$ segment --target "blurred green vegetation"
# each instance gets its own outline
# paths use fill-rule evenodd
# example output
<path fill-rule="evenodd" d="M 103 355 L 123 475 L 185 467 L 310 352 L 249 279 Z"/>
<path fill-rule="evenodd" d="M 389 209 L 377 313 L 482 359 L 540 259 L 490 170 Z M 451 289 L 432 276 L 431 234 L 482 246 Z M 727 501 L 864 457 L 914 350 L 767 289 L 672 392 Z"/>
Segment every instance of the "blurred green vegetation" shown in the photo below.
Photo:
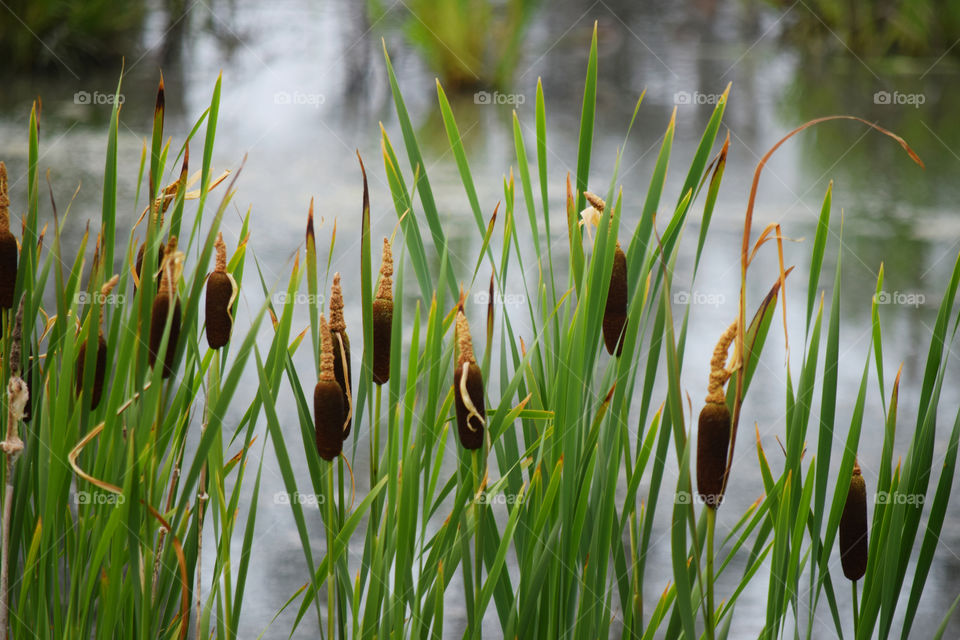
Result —
<path fill-rule="evenodd" d="M 386 25 L 386 31 L 400 31 L 449 90 L 465 90 L 481 87 L 502 87 L 509 83 L 521 52 L 521 43 L 540 0 L 507 0 L 495 3 L 488 0 L 408 0 L 405 11 L 394 10 L 394 6 L 388 6 L 381 0 L 368 0 L 370 23 Z"/>
<path fill-rule="evenodd" d="M 25 69 L 53 69 L 65 63 L 71 66 L 75 63 L 83 65 L 101 63 L 131 52 L 137 45 L 147 8 L 144 0 L 86 0 L 82 2 L 67 0 L 6 0 L 0 10 L 4 15 L 0 22 L 0 52 L 8 70 Z"/>
<path fill-rule="evenodd" d="M 788 12 L 786 35 L 788 39 L 819 53 L 829 53 L 847 48 L 859 56 L 876 57 L 891 55 L 924 56 L 940 56 L 949 49 L 954 54 L 960 54 L 960 49 L 952 48 L 960 37 L 960 4 L 954 0 L 839 0 L 809 0 L 798 4 L 790 0 L 766 0 L 770 4 Z"/>

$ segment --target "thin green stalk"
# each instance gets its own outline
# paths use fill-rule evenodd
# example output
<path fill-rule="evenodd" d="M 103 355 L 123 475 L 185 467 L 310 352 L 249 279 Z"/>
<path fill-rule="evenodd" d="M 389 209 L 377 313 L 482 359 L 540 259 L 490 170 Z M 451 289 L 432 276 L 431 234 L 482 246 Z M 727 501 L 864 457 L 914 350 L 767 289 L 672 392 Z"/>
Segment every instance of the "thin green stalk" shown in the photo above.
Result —
<path fill-rule="evenodd" d="M 328 494 L 327 499 L 327 554 L 328 576 L 328 596 L 327 609 L 328 626 L 328 638 L 333 639 L 335 630 L 336 590 L 335 570 L 333 554 L 335 536 L 334 529 L 335 518 L 333 464 L 329 463 L 327 467 Z"/>
<path fill-rule="evenodd" d="M 857 581 L 851 581 L 852 593 L 853 618 L 854 636 L 856 638 L 859 625 Z"/>
<path fill-rule="evenodd" d="M 474 597 L 479 599 L 482 589 L 482 532 L 483 502 L 476 501 L 482 479 L 479 473 L 479 466 L 478 459 L 480 450 L 476 450 L 471 453 L 471 468 L 473 473 L 474 483 L 475 515 L 475 579 Z M 482 615 L 478 615 L 477 620 L 478 624 L 482 619 Z M 478 612 L 480 611 L 478 602 Z"/>
<path fill-rule="evenodd" d="M 714 613 L 714 545 L 716 514 L 716 509 L 711 507 L 707 507 L 706 514 L 707 531 L 706 534 L 706 603 L 705 614 L 706 634 L 708 639 L 712 640 L 715 636 Z"/>

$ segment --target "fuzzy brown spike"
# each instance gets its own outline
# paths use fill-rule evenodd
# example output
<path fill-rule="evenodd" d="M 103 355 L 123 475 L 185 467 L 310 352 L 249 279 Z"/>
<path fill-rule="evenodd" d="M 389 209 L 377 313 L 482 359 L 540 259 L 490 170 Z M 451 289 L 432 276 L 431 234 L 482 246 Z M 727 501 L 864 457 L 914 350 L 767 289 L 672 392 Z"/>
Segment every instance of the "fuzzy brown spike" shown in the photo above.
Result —
<path fill-rule="evenodd" d="M 176 200 L 177 193 L 182 188 L 185 190 L 188 178 L 189 150 L 189 143 L 185 145 L 184 159 L 181 168 L 181 172 L 178 180 L 168 185 L 158 197 L 155 219 L 159 224 L 162 224 L 163 218 L 170 205 Z"/>
<path fill-rule="evenodd" d="M 472 343 L 472 339 L 468 322 L 461 305 L 458 310 L 455 320 L 455 334 L 457 345 L 457 366 L 460 367 L 465 363 L 476 364 L 475 356 Z"/>
<path fill-rule="evenodd" d="M 172 313 L 170 332 L 164 359 L 163 378 L 172 376 L 175 355 L 181 327 L 181 305 L 175 289 L 182 273 L 184 254 L 177 250 L 177 237 L 171 237 L 164 254 L 160 285 L 152 306 L 151 317 L 149 349 L 149 361 L 152 367 L 156 362 L 168 315 Z"/>
<path fill-rule="evenodd" d="M 10 203 L 8 191 L 8 181 L 6 165 L 3 161 L 0 161 L 0 231 L 4 230 L 9 231 L 9 209 Z"/>
<path fill-rule="evenodd" d="M 583 191 L 585 198 L 599 213 L 603 213 L 605 209 L 605 201 L 595 194 L 588 191 Z"/>
<path fill-rule="evenodd" d="M 172 236 L 169 241 L 164 251 L 163 262 L 161 266 L 161 277 L 158 289 L 158 295 L 169 295 L 176 292 L 176 286 L 182 273 L 184 253 L 177 251 L 178 241 L 176 236 Z"/>
<path fill-rule="evenodd" d="M 458 429 L 458 435 L 462 446 L 470 451 L 483 447 L 485 419 L 484 386 L 482 373 L 475 359 L 469 325 L 463 310 L 464 294 L 461 290 L 455 322 L 455 335 L 457 350 L 457 358 L 454 373 L 454 387 L 455 407 Z"/>
<path fill-rule="evenodd" d="M 229 340 L 232 328 L 232 307 L 238 291 L 236 282 L 226 269 L 226 246 L 222 238 L 222 234 L 218 234 L 216 245 L 216 263 L 214 271 L 209 274 L 207 282 L 206 295 L 206 334 L 209 346 L 215 349 L 225 346 Z"/>
<path fill-rule="evenodd" d="M 314 402 L 315 435 L 317 452 L 323 460 L 332 461 L 342 452 L 343 428 L 346 412 L 343 400 L 343 391 L 335 378 L 333 369 L 334 365 L 333 340 L 325 318 L 321 313 L 320 320 L 321 346 L 322 350 L 319 379 L 315 387 Z"/>
<path fill-rule="evenodd" d="M 372 306 L 374 327 L 373 344 L 373 379 L 376 384 L 382 385 L 388 382 L 390 374 L 390 356 L 392 325 L 393 299 L 392 294 L 392 278 L 393 270 L 392 255 L 389 240 L 384 238 L 379 284 L 377 294 Z"/>
<path fill-rule="evenodd" d="M 333 279 L 329 308 L 330 314 L 330 330 L 334 332 L 342 331 L 346 328 L 343 314 L 343 308 L 344 304 L 343 300 L 341 282 L 341 276 L 339 272 L 335 272 Z"/>
<path fill-rule="evenodd" d="M 218 235 L 215 244 L 216 257 L 215 262 L 215 272 L 226 273 L 226 266 L 227 262 L 226 255 L 226 246 L 223 240 L 222 232 L 218 232 Z"/>
<path fill-rule="evenodd" d="M 609 354 L 618 357 L 622 354 L 623 346 L 623 337 L 627 319 L 628 293 L 626 257 L 618 241 L 615 250 L 610 282 L 602 326 L 605 345 Z"/>
<path fill-rule="evenodd" d="M 100 305 L 98 323 L 99 333 L 102 337 L 103 331 L 105 303 L 108 297 L 119 282 L 119 275 L 115 274 L 110 280 L 103 284 L 100 290 Z"/>
<path fill-rule="evenodd" d="M 349 435 L 352 423 L 351 361 L 350 354 L 350 344 L 343 314 L 343 300 L 340 273 L 336 272 L 332 283 L 329 307 L 330 317 L 330 329 L 333 343 L 334 357 L 334 375 L 343 392 L 343 399 L 347 414 L 343 428 L 343 435 L 344 439 Z"/>
<path fill-rule="evenodd" d="M 728 350 L 736 335 L 737 325 L 736 320 L 724 331 L 715 347 L 711 360 L 711 365 L 706 403 L 699 416 L 698 427 L 697 458 L 697 486 L 700 497 L 709 508 L 717 509 L 723 499 L 727 461 L 731 432 L 731 416 L 725 400 L 724 386 L 732 373 L 725 367 Z"/>
<path fill-rule="evenodd" d="M 16 240 L 9 229 L 9 198 L 6 167 L 4 163 L 0 161 L 0 308 L 9 309 L 13 306 L 18 264 L 18 246 Z"/>
<path fill-rule="evenodd" d="M 726 399 L 724 392 L 724 386 L 732 373 L 726 369 L 727 352 L 736 335 L 737 324 L 735 320 L 721 336 L 715 347 L 711 360 L 711 367 L 706 402 L 719 403 L 725 403 Z"/>
<path fill-rule="evenodd" d="M 866 486 L 858 462 L 855 461 L 847 497 L 841 517 L 839 528 L 839 544 L 843 573 L 849 580 L 856 581 L 865 575 L 868 558 L 868 544 L 867 501 Z"/>
<path fill-rule="evenodd" d="M 333 370 L 334 362 L 333 343 L 330 328 L 323 314 L 320 315 L 321 355 L 321 360 L 319 376 L 320 381 L 336 381 Z"/>
<path fill-rule="evenodd" d="M 382 253 L 382 258 L 380 272 L 380 279 L 376 298 L 392 300 L 392 286 L 393 264 L 391 247 L 388 238 L 384 238 Z"/>

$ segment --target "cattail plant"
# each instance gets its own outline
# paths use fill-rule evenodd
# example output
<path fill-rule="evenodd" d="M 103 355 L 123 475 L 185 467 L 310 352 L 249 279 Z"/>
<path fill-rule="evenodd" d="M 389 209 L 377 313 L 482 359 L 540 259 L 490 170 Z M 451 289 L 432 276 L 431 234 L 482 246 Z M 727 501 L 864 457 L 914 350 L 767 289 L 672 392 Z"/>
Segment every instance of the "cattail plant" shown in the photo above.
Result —
<path fill-rule="evenodd" d="M 315 387 L 314 402 L 315 431 L 317 452 L 323 460 L 332 461 L 342 452 L 344 419 L 347 413 L 343 397 L 343 390 L 337 382 L 334 371 L 335 356 L 330 327 L 321 313 L 320 318 L 321 342 L 321 364 L 318 382 Z"/>
<path fill-rule="evenodd" d="M 13 308 L 15 286 L 17 277 L 18 247 L 16 240 L 10 231 L 9 224 L 9 204 L 8 185 L 6 167 L 4 162 L 0 162 L 0 308 L 9 309 Z"/>
<path fill-rule="evenodd" d="M 388 382 L 390 373 L 390 355 L 393 307 L 392 286 L 393 263 L 389 238 L 384 238 L 379 284 L 376 297 L 372 304 L 373 320 L 373 380 L 377 385 L 382 385 Z"/>
<path fill-rule="evenodd" d="M 163 188 L 154 201 L 149 207 L 154 226 L 158 228 L 163 224 L 164 215 L 175 198 L 178 191 L 187 187 L 189 158 L 189 143 L 185 148 L 183 161 L 180 175 L 176 181 Z M 140 245 L 137 255 L 135 266 L 137 281 L 142 281 L 143 275 L 143 261 L 146 249 L 146 240 Z M 162 268 L 165 248 L 162 243 L 158 248 L 157 265 L 157 275 Z"/>
<path fill-rule="evenodd" d="M 164 254 L 160 285 L 152 306 L 152 315 L 149 348 L 149 362 L 152 367 L 157 359 L 167 319 L 172 307 L 172 317 L 167 347 L 164 357 L 163 377 L 168 378 L 173 372 L 173 362 L 181 326 L 181 305 L 175 289 L 182 273 L 184 254 L 177 250 L 177 239 L 174 235 L 170 240 Z"/>
<path fill-rule="evenodd" d="M 706 403 L 699 416 L 697 452 L 697 486 L 700 497 L 709 508 L 716 509 L 722 500 L 731 430 L 731 417 L 726 402 L 724 387 L 732 372 L 725 368 L 728 350 L 736 334 L 738 323 L 734 322 L 725 330 L 715 347 L 711 361 L 711 366 Z"/>
<path fill-rule="evenodd" d="M 100 288 L 100 305 L 97 329 L 97 351 L 93 385 L 90 403 L 91 410 L 96 408 L 101 401 L 106 370 L 107 344 L 103 333 L 104 311 L 105 301 L 119 281 L 119 276 L 115 275 Z M 87 350 L 87 344 L 85 341 L 80 347 L 77 359 L 75 381 L 77 396 L 81 395 L 83 389 L 85 362 L 85 358 Z"/>
<path fill-rule="evenodd" d="M 602 328 L 605 346 L 609 354 L 618 357 L 622 354 L 623 344 L 622 339 L 627 318 L 628 291 L 627 284 L 627 266 L 626 257 L 618 240 L 615 250 L 610 282 L 602 324 Z M 596 225 L 605 209 L 605 201 L 595 194 L 585 190 L 584 195 L 591 206 L 581 214 L 583 223 L 589 231 L 590 225 Z"/>
<path fill-rule="evenodd" d="M 455 322 L 456 360 L 454 375 L 454 388 L 455 408 L 460 442 L 465 449 L 474 450 L 481 448 L 484 441 L 485 411 L 484 398 L 484 387 L 482 373 L 476 362 L 468 322 L 463 309 L 463 295 L 460 297 Z"/>
<path fill-rule="evenodd" d="M 859 464 L 855 461 L 849 488 L 839 526 L 839 545 L 843 572 L 846 578 L 852 581 L 856 581 L 863 577 L 866 571 L 868 556 L 867 499 L 865 482 L 863 478 Z"/>
<path fill-rule="evenodd" d="M 216 261 L 214 270 L 208 275 L 206 294 L 206 336 L 210 348 L 217 349 L 226 345 L 229 340 L 233 324 L 232 307 L 238 292 L 238 287 L 233 277 L 226 269 L 226 247 L 222 237 L 222 233 L 219 233 L 215 244 L 216 252 Z"/>
<path fill-rule="evenodd" d="M 351 376 L 350 343 L 347 335 L 343 313 L 343 299 L 339 271 L 334 276 L 331 289 L 330 308 L 330 320 L 329 327 L 331 333 L 334 357 L 334 376 L 342 391 L 346 416 L 343 428 L 343 439 L 349 435 L 352 423 L 352 396 L 350 384 Z"/>

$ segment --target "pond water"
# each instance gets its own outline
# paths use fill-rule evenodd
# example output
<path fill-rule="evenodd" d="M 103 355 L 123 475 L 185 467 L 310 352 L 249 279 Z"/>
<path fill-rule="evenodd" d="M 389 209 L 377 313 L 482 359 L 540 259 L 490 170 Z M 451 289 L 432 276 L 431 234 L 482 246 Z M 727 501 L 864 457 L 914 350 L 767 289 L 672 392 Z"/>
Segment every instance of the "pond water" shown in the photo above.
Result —
<path fill-rule="evenodd" d="M 645 88 L 646 94 L 622 160 L 626 228 L 635 225 L 664 130 L 676 107 L 677 131 L 663 203 L 675 201 L 689 161 L 719 93 L 733 83 L 724 123 L 732 137 L 727 167 L 700 276 L 691 289 L 689 281 L 700 207 L 696 205 L 674 282 L 694 300 L 683 384 L 694 400 L 705 395 L 707 364 L 714 342 L 735 313 L 743 214 L 756 161 L 787 131 L 813 117 L 843 113 L 858 115 L 903 135 L 926 163 L 923 171 L 894 143 L 853 122 L 825 124 L 787 143 L 767 166 L 758 197 L 753 236 L 769 222 L 781 222 L 788 241 L 785 260 L 798 266 L 788 285 L 788 318 L 794 363 L 803 347 L 803 324 L 808 255 L 823 194 L 832 179 L 835 222 L 843 211 L 843 288 L 838 431 L 844 438 L 868 346 L 871 296 L 882 261 L 891 303 L 882 307 L 887 395 L 898 365 L 903 364 L 897 455 L 907 449 L 937 306 L 960 247 L 960 198 L 959 72 L 954 59 L 863 61 L 851 55 L 810 60 L 780 43 L 784 23 L 748 2 L 706 3 L 680 8 L 669 2 L 559 2 L 539 13 L 528 34 L 509 103 L 478 104 L 473 95 L 451 97 L 485 212 L 502 199 L 502 179 L 516 163 L 510 117 L 515 106 L 531 150 L 536 80 L 541 76 L 546 94 L 551 197 L 560 211 L 566 172 L 574 173 L 582 86 L 592 25 L 599 22 L 599 89 L 592 185 L 604 192 L 636 100 Z M 354 150 L 363 154 L 370 176 L 374 238 L 390 233 L 396 220 L 383 172 L 378 122 L 382 121 L 398 150 L 402 142 L 389 93 L 377 25 L 369 25 L 359 2 L 293 0 L 267 4 L 240 0 L 197 5 L 171 31 L 163 21 L 150 21 L 143 56 L 126 59 L 120 132 L 120 230 L 125 235 L 144 204 L 133 202 L 141 146 L 148 136 L 160 67 L 166 82 L 167 130 L 177 146 L 207 105 L 219 71 L 224 75 L 214 170 L 235 169 L 247 155 L 225 235 L 237 232 L 239 215 L 252 208 L 252 246 L 269 280 L 284 281 L 303 238 L 308 200 L 317 198 L 318 245 L 324 253 L 335 218 L 338 236 L 331 269 L 342 271 L 345 291 L 359 289 L 360 177 Z M 41 171 L 48 170 L 61 211 L 79 184 L 83 185 L 71 209 L 68 242 L 99 219 L 103 161 L 111 105 L 102 102 L 114 89 L 121 65 L 115 68 L 94 72 L 67 68 L 55 77 L 10 77 L 0 95 L 0 156 L 10 167 L 12 202 L 24 202 L 27 124 L 32 97 L 42 96 Z M 440 119 L 432 74 L 395 31 L 386 40 L 423 149 L 459 278 L 467 278 L 478 248 L 471 245 L 473 222 Z M 244 607 L 244 637 L 255 637 L 307 576 L 289 508 L 271 498 L 284 487 L 267 445 L 255 546 Z M 717 523 L 721 536 L 762 491 L 752 430 L 756 422 L 772 466 L 783 464 L 775 438 L 784 439 L 783 406 L 786 352 L 775 324 L 763 364 L 746 404 L 728 502 Z M 960 502 L 953 500 L 915 628 L 917 637 L 930 637 L 960 587 Z M 877 387 L 872 377 L 860 454 L 868 489 L 875 480 L 883 429 Z M 767 581 L 758 579 L 741 599 L 730 637 L 756 637 L 762 624 Z M 654 601 L 672 576 L 666 522 L 662 519 L 647 574 L 647 597 Z M 776 255 L 771 245 L 759 257 L 749 292 L 755 302 L 776 278 Z M 941 456 L 960 396 L 949 383 L 943 397 L 936 456 Z M 291 443 L 300 441 L 288 392 L 277 403 Z M 823 281 L 829 306 L 837 236 L 828 245 Z M 241 295 L 240 322 L 263 301 L 250 286 Z M 743 568 L 734 564 L 718 584 L 719 597 L 732 591 Z M 814 637 L 833 635 L 827 607 L 821 605 Z M 464 615 L 450 605 L 447 632 L 456 638 Z M 287 611 L 266 635 L 288 634 L 294 616 Z M 347 325 L 360 327 L 359 306 L 348 299 Z M 318 556 L 324 541 L 319 516 L 312 518 Z M 554 247 L 566 245 L 566 227 L 554 226 Z M 296 636 L 313 637 L 316 621 L 308 618 Z M 303 348 L 296 363 L 309 372 L 312 360 Z M 960 621 L 954 620 L 946 637 L 960 637 Z M 840 589 L 840 606 L 849 607 L 847 589 Z M 78 91 L 90 96 L 89 104 L 78 104 Z M 954 357 L 949 380 L 960 373 Z M 357 476 L 366 477 L 361 454 Z M 307 483 L 302 457 L 295 459 Z M 357 451 L 367 452 L 363 433 Z"/>

